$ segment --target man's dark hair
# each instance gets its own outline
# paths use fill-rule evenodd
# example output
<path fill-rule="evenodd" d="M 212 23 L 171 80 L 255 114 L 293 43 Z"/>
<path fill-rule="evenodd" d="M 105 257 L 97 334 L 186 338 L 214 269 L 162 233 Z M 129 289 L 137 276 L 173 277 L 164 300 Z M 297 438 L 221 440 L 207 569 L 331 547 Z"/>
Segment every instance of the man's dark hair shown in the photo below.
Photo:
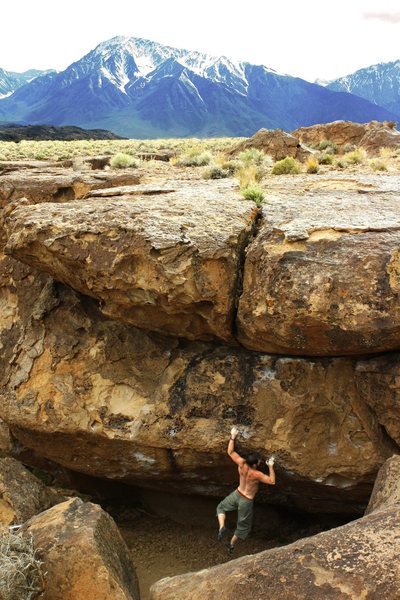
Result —
<path fill-rule="evenodd" d="M 261 458 L 261 457 L 260 453 L 256 452 L 252 452 L 248 454 L 247 453 L 245 460 L 247 464 L 247 465 L 252 466 L 255 464 L 257 464 Z"/>

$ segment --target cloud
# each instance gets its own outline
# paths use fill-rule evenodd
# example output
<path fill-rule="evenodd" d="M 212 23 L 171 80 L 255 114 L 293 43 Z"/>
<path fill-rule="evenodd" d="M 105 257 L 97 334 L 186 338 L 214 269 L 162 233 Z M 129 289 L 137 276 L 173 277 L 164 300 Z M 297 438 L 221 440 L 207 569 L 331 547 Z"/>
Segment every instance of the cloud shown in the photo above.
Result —
<path fill-rule="evenodd" d="M 391 13 L 389 12 L 365 12 L 363 15 L 365 19 L 374 19 L 394 24 L 396 23 L 400 23 L 400 12 Z"/>

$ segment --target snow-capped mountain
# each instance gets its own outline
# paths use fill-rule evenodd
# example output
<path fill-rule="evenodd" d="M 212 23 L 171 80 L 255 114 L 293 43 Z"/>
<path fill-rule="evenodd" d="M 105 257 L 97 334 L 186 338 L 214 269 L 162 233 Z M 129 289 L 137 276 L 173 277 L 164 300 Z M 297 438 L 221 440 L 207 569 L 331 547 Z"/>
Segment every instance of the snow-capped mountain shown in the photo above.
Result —
<path fill-rule="evenodd" d="M 385 108 L 395 114 L 400 115 L 400 60 L 392 62 L 376 64 L 366 68 L 361 69 L 347 76 L 331 81 L 326 86 L 333 91 L 345 91 L 357 95 Z"/>
<path fill-rule="evenodd" d="M 347 93 L 336 93 L 300 79 L 280 74 L 269 68 L 238 61 L 234 62 L 225 57 L 213 57 L 203 53 L 179 49 L 135 37 L 117 37 L 100 44 L 85 56 L 60 73 L 51 73 L 37 78 L 16 90 L 10 97 L 0 100 L 0 120 L 21 121 L 34 124 L 75 125 L 87 128 L 105 128 L 127 137 L 251 135 L 261 127 L 292 129 L 301 126 L 341 119 L 368 121 L 372 119 L 393 119 L 394 115 L 382 108 Z"/>
<path fill-rule="evenodd" d="M 30 82 L 34 79 L 50 72 L 51 71 L 43 71 L 32 69 L 22 73 L 10 72 L 0 68 L 0 98 L 4 98 L 9 96 L 13 94 L 18 88 Z"/>

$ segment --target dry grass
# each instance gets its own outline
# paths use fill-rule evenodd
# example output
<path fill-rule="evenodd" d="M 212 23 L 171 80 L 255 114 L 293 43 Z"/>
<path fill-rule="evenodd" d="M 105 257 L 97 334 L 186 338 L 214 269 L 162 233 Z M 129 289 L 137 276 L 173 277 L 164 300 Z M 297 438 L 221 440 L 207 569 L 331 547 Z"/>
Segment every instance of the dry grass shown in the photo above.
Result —
<path fill-rule="evenodd" d="M 41 568 L 42 564 L 38 557 L 31 537 L 11 534 L 3 531 L 0 535 L 0 600 L 34 600 L 40 597 L 44 587 L 44 581 Z"/>

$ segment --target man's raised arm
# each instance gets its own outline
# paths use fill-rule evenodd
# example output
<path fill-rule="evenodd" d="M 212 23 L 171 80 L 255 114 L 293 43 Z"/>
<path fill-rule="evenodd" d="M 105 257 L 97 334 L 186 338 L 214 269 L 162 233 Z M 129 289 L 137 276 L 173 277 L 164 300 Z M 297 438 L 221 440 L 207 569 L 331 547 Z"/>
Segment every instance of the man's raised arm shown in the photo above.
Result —
<path fill-rule="evenodd" d="M 269 476 L 266 475 L 260 472 L 259 471 L 257 477 L 262 483 L 270 485 L 275 485 L 275 477 L 274 464 L 275 460 L 273 456 L 271 456 L 267 462 L 266 460 L 266 463 L 269 468 Z"/>
<path fill-rule="evenodd" d="M 227 453 L 230 457 L 236 464 L 240 465 L 244 464 L 245 460 L 236 452 L 234 448 L 235 446 L 235 440 L 238 434 L 238 431 L 236 427 L 233 427 L 231 430 L 230 440 L 229 440 Z"/>

